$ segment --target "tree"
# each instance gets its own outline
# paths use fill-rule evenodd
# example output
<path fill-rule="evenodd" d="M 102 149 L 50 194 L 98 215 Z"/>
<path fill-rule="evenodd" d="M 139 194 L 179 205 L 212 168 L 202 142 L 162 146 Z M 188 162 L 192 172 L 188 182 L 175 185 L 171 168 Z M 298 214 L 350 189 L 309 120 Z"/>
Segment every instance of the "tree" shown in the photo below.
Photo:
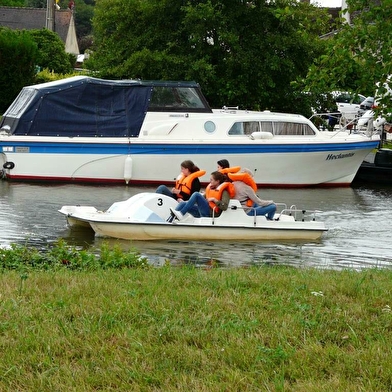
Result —
<path fill-rule="evenodd" d="M 385 92 L 384 83 L 389 84 L 389 78 L 392 73 L 392 61 L 391 57 L 392 39 L 390 19 L 392 15 L 392 2 L 388 0 L 347 0 L 349 12 L 351 16 L 351 24 L 346 23 L 342 20 L 337 30 L 328 41 L 328 53 L 319 57 L 311 68 L 305 81 L 306 88 L 311 91 L 347 90 L 374 96 L 377 88 L 376 83 L 380 85 L 379 94 Z M 384 114 L 392 111 L 392 104 L 391 97 L 387 95 L 380 100 L 381 105 L 380 109 Z"/>
<path fill-rule="evenodd" d="M 36 65 L 43 69 L 46 68 L 57 73 L 64 74 L 71 72 L 73 67 L 74 58 L 72 62 L 69 55 L 65 51 L 65 45 L 57 34 L 47 29 L 41 29 L 39 30 L 30 30 L 29 33 L 37 44 L 39 51 Z"/>
<path fill-rule="evenodd" d="M 4 6 L 19 7 L 23 7 L 25 4 L 25 0 L 0 0 L 0 6 Z"/>
<path fill-rule="evenodd" d="M 78 2 L 75 7 L 75 12 L 74 12 L 78 38 L 81 38 L 90 35 L 92 32 L 92 20 L 94 12 L 94 6 L 86 4 L 82 2 Z"/>
<path fill-rule="evenodd" d="M 0 26 L 0 92 L 0 113 L 4 112 L 12 102 L 23 87 L 33 83 L 35 72 L 35 60 L 37 56 L 37 45 L 27 31 L 16 31 L 6 28 Z"/>
<path fill-rule="evenodd" d="M 324 43 L 317 39 L 318 33 L 326 28 L 327 17 L 324 11 L 311 5 L 290 0 L 265 1 L 215 0 L 194 1 L 158 0 L 143 2 L 136 0 L 102 0 L 97 3 L 93 20 L 95 49 L 89 64 L 99 71 L 103 77 L 124 78 L 195 80 L 201 84 L 212 106 L 233 105 L 251 109 L 255 108 L 277 110 L 298 111 L 296 92 L 290 83 L 299 75 L 305 76 L 313 58 L 321 53 Z"/>
<path fill-rule="evenodd" d="M 47 0 L 28 0 L 26 1 L 27 7 L 38 8 L 46 8 L 47 4 Z"/>

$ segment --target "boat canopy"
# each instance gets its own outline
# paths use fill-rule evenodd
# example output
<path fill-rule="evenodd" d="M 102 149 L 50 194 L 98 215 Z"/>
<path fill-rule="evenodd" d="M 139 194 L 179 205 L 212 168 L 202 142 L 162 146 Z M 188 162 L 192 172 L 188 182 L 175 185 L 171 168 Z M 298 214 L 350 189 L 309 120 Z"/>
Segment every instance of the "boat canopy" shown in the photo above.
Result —
<path fill-rule="evenodd" d="M 0 130 L 15 135 L 79 137 L 137 137 L 139 133 L 145 117 L 148 111 L 185 112 L 211 113 L 212 111 L 202 93 L 198 84 L 194 82 L 178 82 L 127 80 L 107 80 L 84 76 L 78 76 L 51 82 L 24 87 L 17 97 L 4 114 L 0 126 Z"/>

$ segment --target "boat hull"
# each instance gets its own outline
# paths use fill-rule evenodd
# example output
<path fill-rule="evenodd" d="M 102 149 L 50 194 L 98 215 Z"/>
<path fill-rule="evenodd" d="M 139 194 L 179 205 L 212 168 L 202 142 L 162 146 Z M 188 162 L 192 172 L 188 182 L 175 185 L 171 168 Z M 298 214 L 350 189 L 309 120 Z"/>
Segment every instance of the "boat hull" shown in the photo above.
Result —
<path fill-rule="evenodd" d="M 347 186 L 351 184 L 360 165 L 369 152 L 378 145 L 378 141 L 356 139 L 351 144 L 346 141 L 330 143 L 317 143 L 313 140 L 304 140 L 300 143 L 295 143 L 247 140 L 238 140 L 234 142 L 208 143 L 204 141 L 183 143 L 148 143 L 139 141 L 119 140 L 101 141 L 93 143 L 89 140 L 71 141 L 57 138 L 49 143 L 44 142 L 38 138 L 8 137 L 1 140 L 3 165 L 12 162 L 12 168 L 4 168 L 4 174 L 7 179 L 15 181 L 71 182 L 99 184 L 114 184 L 125 183 L 145 185 L 158 185 L 163 183 L 172 184 L 180 164 L 185 159 L 190 159 L 200 167 L 215 170 L 218 158 L 223 156 L 236 166 L 247 167 L 254 173 L 255 182 L 262 187 Z M 209 180 L 209 173 L 200 179 L 205 185 Z"/>
<path fill-rule="evenodd" d="M 297 240 L 305 240 L 312 241 L 320 239 L 322 235 L 326 230 L 324 226 L 318 222 L 311 228 L 308 225 L 301 227 L 301 225 L 289 226 L 279 225 L 279 222 L 271 222 L 263 227 L 230 227 L 206 225 L 200 225 L 196 226 L 178 223 L 169 224 L 155 224 L 125 223 L 124 224 L 93 221 L 89 221 L 90 225 L 98 236 L 138 241 L 155 240 L 207 241 L 274 241 Z"/>

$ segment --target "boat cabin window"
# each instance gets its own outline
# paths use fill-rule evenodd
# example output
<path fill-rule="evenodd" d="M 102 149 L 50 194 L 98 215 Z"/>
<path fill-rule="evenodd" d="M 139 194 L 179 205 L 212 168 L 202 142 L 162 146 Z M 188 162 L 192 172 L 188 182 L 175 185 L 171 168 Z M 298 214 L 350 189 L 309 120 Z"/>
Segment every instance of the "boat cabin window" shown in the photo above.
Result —
<path fill-rule="evenodd" d="M 313 129 L 307 124 L 300 123 L 280 122 L 275 122 L 274 125 L 274 135 L 314 135 L 315 133 Z"/>
<path fill-rule="evenodd" d="M 261 122 L 261 131 L 264 132 L 269 132 L 273 134 L 273 123 L 270 121 L 265 121 Z"/>
<path fill-rule="evenodd" d="M 243 135 L 247 136 L 250 135 L 254 132 L 269 132 L 275 135 L 314 135 L 315 133 L 313 129 L 307 124 L 300 123 L 282 122 L 278 122 L 266 121 L 260 122 L 255 121 L 251 122 L 237 122 L 233 124 L 229 131 L 229 135 Z"/>
<path fill-rule="evenodd" d="M 250 135 L 254 132 L 259 132 L 260 130 L 260 123 L 255 121 L 251 122 L 235 122 L 229 131 L 229 135 Z"/>
<path fill-rule="evenodd" d="M 148 111 L 158 111 L 203 112 L 212 112 L 204 97 L 197 89 L 193 87 L 153 86 L 150 103 L 149 104 Z"/>

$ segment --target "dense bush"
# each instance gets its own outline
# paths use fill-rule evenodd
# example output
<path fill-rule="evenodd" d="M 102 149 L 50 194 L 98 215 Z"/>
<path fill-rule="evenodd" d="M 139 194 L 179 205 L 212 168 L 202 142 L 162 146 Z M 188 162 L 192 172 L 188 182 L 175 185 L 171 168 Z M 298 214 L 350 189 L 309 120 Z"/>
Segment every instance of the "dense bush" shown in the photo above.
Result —
<path fill-rule="evenodd" d="M 4 27 L 0 27 L 0 92 L 0 113 L 3 113 L 17 95 L 23 86 L 31 84 L 34 81 L 36 60 L 38 55 L 37 45 L 30 34 L 25 31 L 15 31 Z"/>
<path fill-rule="evenodd" d="M 28 85 L 40 83 L 63 78 L 73 73 L 73 66 L 76 60 L 74 55 L 65 52 L 65 46 L 57 34 L 46 29 L 25 31 L 12 30 L 8 28 L 0 28 L 0 92 L 0 113 L 4 113 L 23 87 Z M 45 75 L 36 73 L 40 70 L 45 70 Z"/>
<path fill-rule="evenodd" d="M 29 32 L 37 44 L 39 51 L 36 65 L 40 67 L 41 69 L 46 68 L 57 73 L 64 74 L 71 72 L 76 58 L 73 56 L 71 61 L 70 55 L 66 53 L 64 44 L 57 34 L 47 29 L 42 29 L 40 30 L 30 30 Z"/>

